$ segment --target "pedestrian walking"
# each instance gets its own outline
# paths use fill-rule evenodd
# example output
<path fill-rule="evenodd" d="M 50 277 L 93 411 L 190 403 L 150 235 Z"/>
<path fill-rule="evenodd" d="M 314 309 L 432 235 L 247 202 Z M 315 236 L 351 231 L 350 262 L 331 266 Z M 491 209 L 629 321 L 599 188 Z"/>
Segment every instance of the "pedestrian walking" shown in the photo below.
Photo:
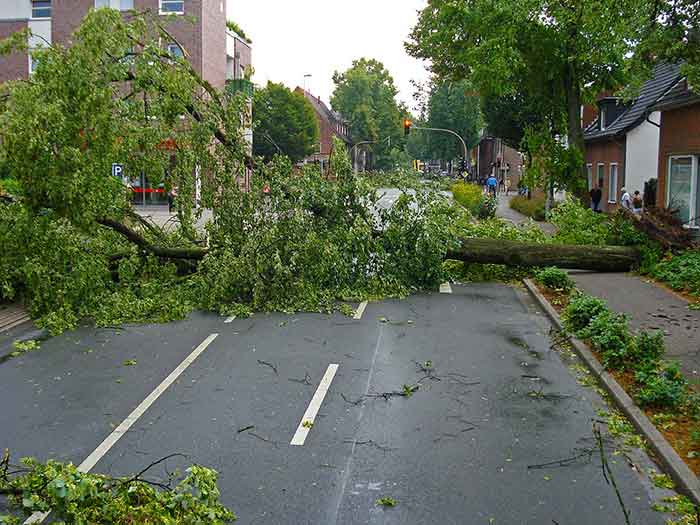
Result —
<path fill-rule="evenodd" d="M 487 185 L 488 193 L 494 197 L 496 197 L 498 186 L 498 181 L 496 177 L 492 174 L 487 180 Z"/>
<path fill-rule="evenodd" d="M 639 190 L 636 190 L 632 199 L 632 209 L 634 214 L 639 215 L 642 213 L 644 204 L 643 199 Z"/>
<path fill-rule="evenodd" d="M 594 212 L 599 213 L 600 211 L 600 205 L 602 198 L 602 190 L 600 187 L 596 187 L 590 190 L 591 208 Z"/>
<path fill-rule="evenodd" d="M 630 195 L 627 191 L 626 188 L 622 188 L 621 193 L 622 193 L 621 200 L 621 204 L 622 208 L 627 210 L 632 211 L 632 200 Z"/>
<path fill-rule="evenodd" d="M 177 187 L 173 187 L 168 193 L 167 198 L 168 196 L 168 207 L 169 213 L 172 213 L 173 211 L 174 206 L 174 202 L 177 196 Z"/>

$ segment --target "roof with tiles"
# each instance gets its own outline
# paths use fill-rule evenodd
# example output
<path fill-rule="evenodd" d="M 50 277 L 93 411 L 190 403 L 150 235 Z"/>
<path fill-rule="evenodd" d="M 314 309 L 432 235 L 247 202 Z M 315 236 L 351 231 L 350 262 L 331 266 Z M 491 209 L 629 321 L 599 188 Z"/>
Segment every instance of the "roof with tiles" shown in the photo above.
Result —
<path fill-rule="evenodd" d="M 304 95 L 311 104 L 316 112 L 326 120 L 331 123 L 341 123 L 347 126 L 346 120 L 338 113 L 330 109 L 320 98 L 315 96 L 309 92 L 302 89 Z M 337 134 L 341 139 L 350 144 L 351 140 L 350 137 L 342 134 Z"/>
<path fill-rule="evenodd" d="M 616 120 L 607 126 L 604 130 L 600 130 L 599 117 L 584 131 L 584 140 L 589 141 L 610 138 L 627 133 L 644 121 L 659 99 L 681 79 L 680 64 L 659 64 L 653 68 L 652 77 L 643 85 L 639 95 Z"/>

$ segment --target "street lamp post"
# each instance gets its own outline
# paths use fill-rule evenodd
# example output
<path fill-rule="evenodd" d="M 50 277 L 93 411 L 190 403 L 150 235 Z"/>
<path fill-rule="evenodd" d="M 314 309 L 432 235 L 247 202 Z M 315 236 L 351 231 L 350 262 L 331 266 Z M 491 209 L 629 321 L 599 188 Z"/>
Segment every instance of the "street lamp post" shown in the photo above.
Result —
<path fill-rule="evenodd" d="M 463 157 L 466 163 L 468 156 L 468 150 L 465 142 L 459 134 L 454 131 L 447 129 L 422 127 L 412 126 L 412 129 L 428 131 L 443 132 L 451 134 L 457 137 L 460 141 L 463 147 Z"/>

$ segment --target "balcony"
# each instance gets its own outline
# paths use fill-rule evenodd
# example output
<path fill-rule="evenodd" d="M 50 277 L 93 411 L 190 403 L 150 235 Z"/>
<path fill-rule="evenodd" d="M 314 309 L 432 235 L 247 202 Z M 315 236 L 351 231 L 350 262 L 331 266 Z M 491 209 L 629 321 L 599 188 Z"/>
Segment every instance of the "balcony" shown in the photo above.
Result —
<path fill-rule="evenodd" d="M 253 95 L 253 84 L 251 81 L 244 79 L 232 79 L 226 81 L 226 91 L 231 94 L 243 93 L 246 97 L 252 99 Z"/>

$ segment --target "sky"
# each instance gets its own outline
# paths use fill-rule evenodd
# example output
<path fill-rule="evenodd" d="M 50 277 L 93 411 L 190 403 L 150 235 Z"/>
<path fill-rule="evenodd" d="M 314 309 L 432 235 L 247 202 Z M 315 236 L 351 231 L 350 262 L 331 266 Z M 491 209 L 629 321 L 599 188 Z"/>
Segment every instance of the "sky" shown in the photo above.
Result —
<path fill-rule="evenodd" d="M 417 19 L 417 12 L 427 4 L 426 0 L 292 0 L 228 0 L 228 18 L 235 21 L 253 41 L 253 63 L 255 70 L 254 82 L 264 85 L 269 80 L 283 83 L 293 90 L 297 86 L 304 87 L 304 74 L 313 75 L 305 82 L 310 91 L 328 103 L 334 87 L 332 76 L 335 71 L 343 71 L 350 67 L 353 60 L 361 57 L 374 58 L 382 62 L 392 75 L 399 91 L 398 99 L 413 107 L 413 90 L 410 83 L 411 79 L 422 81 L 428 78 L 424 63 L 408 56 L 403 45 Z"/>

